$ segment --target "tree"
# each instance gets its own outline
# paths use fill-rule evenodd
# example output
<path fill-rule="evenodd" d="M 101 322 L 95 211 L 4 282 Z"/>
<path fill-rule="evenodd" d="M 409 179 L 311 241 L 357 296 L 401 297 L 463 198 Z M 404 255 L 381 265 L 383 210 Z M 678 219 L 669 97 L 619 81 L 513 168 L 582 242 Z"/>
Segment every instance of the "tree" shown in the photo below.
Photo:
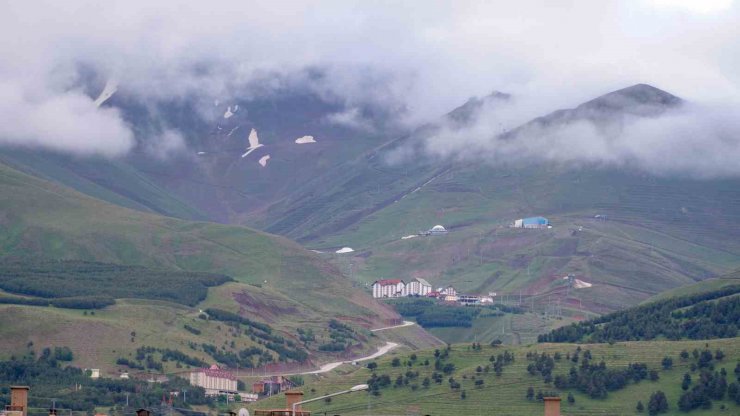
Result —
<path fill-rule="evenodd" d="M 378 366 L 376 362 L 371 362 L 367 364 L 367 368 L 371 370 L 375 370 Z"/>
<path fill-rule="evenodd" d="M 638 413 L 642 413 L 644 410 L 644 406 L 642 402 L 640 401 L 638 401 L 636 406 L 636 410 Z"/>
<path fill-rule="evenodd" d="M 528 387 L 526 394 L 526 399 L 531 401 L 534 397 L 534 390 L 532 386 Z"/>
<path fill-rule="evenodd" d="M 668 409 L 668 404 L 667 399 L 665 395 L 662 391 L 656 391 L 651 395 L 648 406 L 648 413 L 651 415 L 655 415 L 666 412 Z"/>
<path fill-rule="evenodd" d="M 490 345 L 493 347 L 497 347 L 501 345 L 502 345 L 502 341 L 500 339 L 496 339 L 492 341 Z"/>
<path fill-rule="evenodd" d="M 482 387 L 484 383 L 484 381 L 483 379 L 479 379 L 477 380 L 476 380 L 474 384 L 475 384 L 476 387 Z"/>
<path fill-rule="evenodd" d="M 680 354 L 680 358 L 684 361 L 688 359 L 689 358 L 689 354 L 686 350 L 682 350 Z"/>
<path fill-rule="evenodd" d="M 688 389 L 691 384 L 691 377 L 689 373 L 685 373 L 683 378 L 681 386 L 684 391 L 688 390 Z"/>
<path fill-rule="evenodd" d="M 394 357 L 391 363 L 391 365 L 394 367 L 399 367 L 401 363 L 400 364 L 400 359 L 398 357 Z"/>
<path fill-rule="evenodd" d="M 664 357 L 662 361 L 662 365 L 665 370 L 671 369 L 673 364 L 673 359 L 667 356 L 665 357 Z"/>
<path fill-rule="evenodd" d="M 429 377 L 425 377 L 422 383 L 422 385 L 424 388 L 428 388 L 430 385 L 430 381 Z"/>
<path fill-rule="evenodd" d="M 655 381 L 659 380 L 659 375 L 657 371 L 655 370 L 650 370 L 649 375 L 649 377 L 651 381 Z"/>
<path fill-rule="evenodd" d="M 573 404 L 575 403 L 575 399 L 572 393 L 570 392 L 569 391 L 567 398 L 568 403 Z"/>
<path fill-rule="evenodd" d="M 466 391 L 464 390 L 462 391 L 460 396 L 462 400 L 466 399 L 467 395 L 466 396 Z"/>
<path fill-rule="evenodd" d="M 725 356 L 722 350 L 718 349 L 715 353 L 715 358 L 716 360 L 721 361 L 724 357 Z"/>

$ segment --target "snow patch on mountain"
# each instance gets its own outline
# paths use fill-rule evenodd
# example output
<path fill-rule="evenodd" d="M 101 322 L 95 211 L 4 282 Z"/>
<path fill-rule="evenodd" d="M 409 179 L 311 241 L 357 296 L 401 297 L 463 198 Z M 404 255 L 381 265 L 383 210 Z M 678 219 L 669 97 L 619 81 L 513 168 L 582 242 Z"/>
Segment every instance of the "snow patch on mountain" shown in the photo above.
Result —
<path fill-rule="evenodd" d="M 118 88 L 118 84 L 115 80 L 109 79 L 106 83 L 103 89 L 99 95 L 94 102 L 97 107 L 99 107 L 113 95 L 117 92 Z"/>
<path fill-rule="evenodd" d="M 307 135 L 294 140 L 296 144 L 301 144 L 316 143 L 316 141 L 313 136 Z"/>
<path fill-rule="evenodd" d="M 260 158 L 258 162 L 262 167 L 266 167 L 268 160 L 272 157 L 268 154 Z"/>

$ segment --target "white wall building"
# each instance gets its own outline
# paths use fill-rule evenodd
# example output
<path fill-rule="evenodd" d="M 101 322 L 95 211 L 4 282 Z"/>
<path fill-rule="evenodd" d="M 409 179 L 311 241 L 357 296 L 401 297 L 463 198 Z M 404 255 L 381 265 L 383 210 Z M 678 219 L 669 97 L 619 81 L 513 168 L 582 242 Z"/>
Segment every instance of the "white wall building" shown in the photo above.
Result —
<path fill-rule="evenodd" d="M 405 292 L 406 296 L 418 295 L 419 296 L 425 296 L 431 292 L 432 288 L 431 284 L 424 279 L 420 278 L 415 278 L 406 284 L 405 288 Z"/>
<path fill-rule="evenodd" d="M 405 296 L 406 294 L 406 286 L 403 280 L 397 279 L 382 279 L 374 282 L 372 286 L 374 298 L 389 298 Z"/>
<path fill-rule="evenodd" d="M 440 288 L 437 291 L 442 295 L 451 295 L 456 296 L 457 294 L 457 292 L 455 288 L 451 286 L 446 286 L 448 287 Z"/>
<path fill-rule="evenodd" d="M 233 374 L 229 371 L 220 369 L 217 365 L 213 365 L 209 368 L 201 368 L 190 373 L 190 384 L 195 386 L 204 387 L 206 396 L 213 396 L 223 394 L 233 394 L 237 393 L 237 381 Z"/>

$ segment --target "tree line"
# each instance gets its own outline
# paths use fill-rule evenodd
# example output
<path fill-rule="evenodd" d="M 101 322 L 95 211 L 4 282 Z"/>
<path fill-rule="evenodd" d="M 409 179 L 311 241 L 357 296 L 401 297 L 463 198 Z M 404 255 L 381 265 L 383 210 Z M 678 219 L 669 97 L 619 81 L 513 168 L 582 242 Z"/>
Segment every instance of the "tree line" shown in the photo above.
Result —
<path fill-rule="evenodd" d="M 602 316 L 591 320 L 573 324 L 559 328 L 538 337 L 538 342 L 605 342 L 647 340 L 664 337 L 670 340 L 689 339 L 731 338 L 738 335 L 738 324 L 740 320 L 740 296 L 732 296 L 740 292 L 740 284 L 700 294 L 678 297 L 659 301 Z"/>
<path fill-rule="evenodd" d="M 6 297 L 0 298 L 0 302 L 37 305 L 92 309 L 110 304 L 114 298 L 133 298 L 172 301 L 177 303 L 193 306 L 205 299 L 209 287 L 220 285 L 234 279 L 221 274 L 155 269 L 139 266 L 130 266 L 106 263 L 71 260 L 40 260 L 35 262 L 8 262 L 0 263 L 0 288 L 11 293 L 42 298 L 38 300 L 21 300 L 17 298 Z M 44 299 L 52 299 L 45 303 Z"/>

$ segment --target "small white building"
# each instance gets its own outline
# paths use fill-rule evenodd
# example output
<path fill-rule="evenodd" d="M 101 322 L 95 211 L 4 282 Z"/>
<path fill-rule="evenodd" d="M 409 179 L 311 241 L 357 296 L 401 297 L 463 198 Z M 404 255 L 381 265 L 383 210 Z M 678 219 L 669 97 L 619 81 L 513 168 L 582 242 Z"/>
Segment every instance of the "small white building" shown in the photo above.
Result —
<path fill-rule="evenodd" d="M 422 278 L 415 278 L 406 284 L 405 289 L 405 294 L 408 296 L 414 296 L 416 295 L 421 296 L 425 296 L 432 292 L 432 288 L 431 284 Z"/>
<path fill-rule="evenodd" d="M 237 386 L 237 378 L 229 371 L 220 369 L 217 365 L 213 365 L 209 368 L 201 368 L 190 373 L 190 384 L 195 386 L 204 387 L 206 396 L 214 396 L 224 394 L 234 394 L 238 393 Z"/>
<path fill-rule="evenodd" d="M 374 282 L 372 286 L 373 294 L 373 298 L 391 298 L 405 296 L 406 294 L 406 286 L 402 279 L 382 279 Z"/>

